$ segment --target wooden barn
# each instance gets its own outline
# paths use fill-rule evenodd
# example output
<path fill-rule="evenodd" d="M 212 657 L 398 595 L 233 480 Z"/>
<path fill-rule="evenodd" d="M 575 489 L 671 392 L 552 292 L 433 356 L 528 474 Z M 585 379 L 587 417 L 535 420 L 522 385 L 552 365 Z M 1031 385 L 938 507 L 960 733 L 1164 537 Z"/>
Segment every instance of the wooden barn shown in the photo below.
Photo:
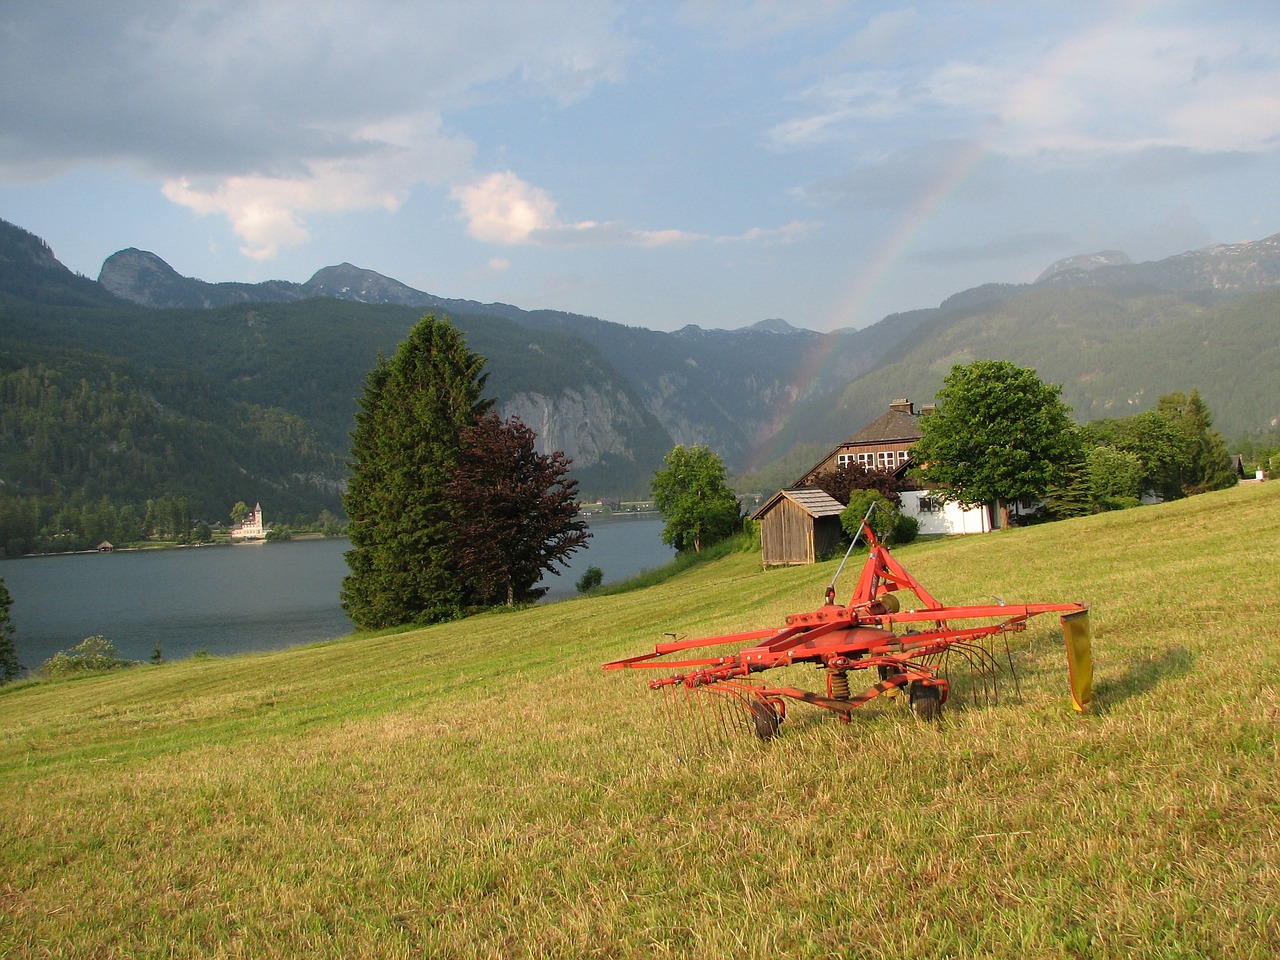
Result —
<path fill-rule="evenodd" d="M 843 533 L 839 518 L 845 507 L 821 489 L 780 490 L 758 509 L 751 517 L 761 523 L 762 558 L 764 566 L 799 565 L 814 563 L 821 557 L 834 553 L 839 549 Z"/>

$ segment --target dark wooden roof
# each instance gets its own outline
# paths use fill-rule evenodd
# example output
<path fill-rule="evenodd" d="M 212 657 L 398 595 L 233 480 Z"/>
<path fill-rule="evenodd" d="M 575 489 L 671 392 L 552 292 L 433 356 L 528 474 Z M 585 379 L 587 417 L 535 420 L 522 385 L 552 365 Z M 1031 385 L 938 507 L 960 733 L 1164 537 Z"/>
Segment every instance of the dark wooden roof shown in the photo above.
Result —
<path fill-rule="evenodd" d="M 871 446 L 894 442 L 913 442 L 924 436 L 917 425 L 921 415 L 892 408 L 828 452 L 812 467 L 793 482 L 792 486 L 797 487 L 809 480 L 818 466 L 828 461 L 838 453 L 851 446 Z M 892 472 L 901 477 L 907 464 L 898 464 Z"/>
<path fill-rule="evenodd" d="M 890 409 L 842 443 L 841 447 L 855 445 L 904 441 L 915 441 L 923 436 L 918 424 L 919 419 L 918 415 L 894 409 Z"/>

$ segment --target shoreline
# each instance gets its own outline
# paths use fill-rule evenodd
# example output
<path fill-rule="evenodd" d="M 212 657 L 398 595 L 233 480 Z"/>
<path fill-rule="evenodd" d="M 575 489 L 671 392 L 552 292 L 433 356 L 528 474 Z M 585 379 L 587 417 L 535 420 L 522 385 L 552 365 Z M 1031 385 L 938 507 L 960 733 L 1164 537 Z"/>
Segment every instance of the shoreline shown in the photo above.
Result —
<path fill-rule="evenodd" d="M 253 545 L 262 545 L 273 542 L 263 537 L 239 540 L 218 540 L 202 543 L 182 543 L 170 542 L 114 547 L 110 550 L 92 549 L 23 554 L 18 556 L 0 559 L 0 563 L 8 561 L 65 556 L 111 555 L 117 553 L 126 553 Z M 319 533 L 292 534 L 288 539 L 274 542 L 286 543 L 296 541 L 329 540 L 345 539 L 345 535 L 341 536 L 329 536 Z"/>

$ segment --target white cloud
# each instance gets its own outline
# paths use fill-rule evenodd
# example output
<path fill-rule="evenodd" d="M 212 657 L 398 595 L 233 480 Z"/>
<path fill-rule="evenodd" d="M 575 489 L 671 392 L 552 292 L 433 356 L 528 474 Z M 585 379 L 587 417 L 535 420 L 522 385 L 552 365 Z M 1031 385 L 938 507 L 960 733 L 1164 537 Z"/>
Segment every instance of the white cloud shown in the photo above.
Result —
<path fill-rule="evenodd" d="M 790 243 L 798 241 L 822 227 L 822 223 L 814 221 L 801 221 L 797 220 L 789 223 L 779 228 L 752 228 L 737 237 L 721 237 L 716 239 L 722 242 L 740 241 L 753 243 L 758 242 L 769 242 Z"/>
<path fill-rule="evenodd" d="M 1280 53 L 1280 20 L 1249 24 L 1233 23 L 1225 7 L 1223 19 L 1210 24 L 1145 26 L 1132 7 L 1117 5 L 1101 19 L 1050 39 L 1038 47 L 973 41 L 941 62 L 922 60 L 913 65 L 846 70 L 821 79 L 798 95 L 806 108 L 772 127 L 768 137 L 777 146 L 810 148 L 835 141 L 871 142 L 905 121 L 935 123 L 931 133 L 982 139 L 994 151 L 1046 165 L 1077 165 L 1155 148 L 1180 148 L 1200 152 L 1272 152 L 1280 149 Z"/>
<path fill-rule="evenodd" d="M 492 174 L 476 182 L 453 189 L 452 195 L 459 203 L 468 225 L 467 232 L 474 238 L 485 242 L 505 244 L 520 244 L 529 242 L 534 231 L 560 227 L 555 204 L 545 191 L 526 183 L 510 171 Z"/>
<path fill-rule="evenodd" d="M 31 4 L 5 10 L 0 35 L 0 110 L 7 118 L 0 136 L 0 177 L 30 178 L 42 170 L 46 176 L 85 164 L 125 167 L 162 182 L 164 196 L 199 213 L 226 216 L 253 258 L 266 258 L 307 238 L 306 214 L 398 208 L 416 186 L 459 183 L 470 177 L 474 145 L 466 136 L 440 134 L 443 112 L 485 99 L 500 84 L 503 96 L 571 102 L 601 83 L 620 80 L 631 52 L 613 3 L 555 0 L 470 0 L 465 4 L 407 4 L 384 0 L 355 5 L 278 0 L 226 0 L 216 5 L 141 0 L 124 8 L 97 4 Z"/>
<path fill-rule="evenodd" d="M 510 245 L 533 244 L 543 246 L 618 246 L 661 247 L 714 239 L 718 241 L 738 240 L 750 242 L 769 240 L 791 240 L 812 229 L 814 225 L 796 221 L 781 228 L 754 228 L 737 237 L 717 237 L 675 229 L 648 230 L 633 228 L 620 221 L 599 222 L 590 220 L 568 223 L 560 219 L 555 202 L 546 191 L 530 184 L 508 170 L 453 189 L 452 196 L 458 202 L 470 236 L 483 242 Z"/>
<path fill-rule="evenodd" d="M 438 119 L 399 119 L 357 130 L 360 141 L 376 145 L 357 157 L 304 162 L 304 169 L 289 176 L 252 175 L 202 178 L 196 181 L 183 177 L 166 180 L 161 190 L 168 199 L 201 215 L 222 214 L 245 243 L 240 252 L 256 260 L 273 259 L 282 248 L 303 243 L 310 237 L 304 221 L 307 213 L 376 210 L 397 211 L 417 184 L 440 185 L 468 170 L 473 147 L 468 141 L 437 136 Z"/>

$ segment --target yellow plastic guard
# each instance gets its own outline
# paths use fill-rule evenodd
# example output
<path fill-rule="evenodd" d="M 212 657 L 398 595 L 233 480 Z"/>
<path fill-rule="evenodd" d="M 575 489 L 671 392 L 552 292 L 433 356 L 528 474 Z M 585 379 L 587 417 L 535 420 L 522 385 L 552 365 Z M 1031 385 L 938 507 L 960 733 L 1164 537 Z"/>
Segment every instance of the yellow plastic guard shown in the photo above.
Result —
<path fill-rule="evenodd" d="M 1091 633 L 1087 609 L 1063 615 L 1061 619 L 1066 647 L 1073 709 L 1080 713 L 1088 709 L 1092 698 L 1092 687 L 1093 669 L 1091 651 Z"/>

